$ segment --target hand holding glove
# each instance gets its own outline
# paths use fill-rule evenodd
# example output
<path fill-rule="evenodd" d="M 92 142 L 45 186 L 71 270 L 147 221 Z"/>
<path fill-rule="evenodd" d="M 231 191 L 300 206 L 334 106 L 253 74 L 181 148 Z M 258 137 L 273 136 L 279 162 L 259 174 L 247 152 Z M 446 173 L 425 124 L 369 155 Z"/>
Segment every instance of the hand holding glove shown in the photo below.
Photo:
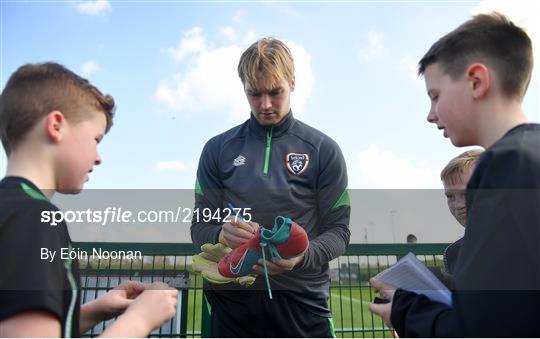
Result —
<path fill-rule="evenodd" d="M 192 257 L 193 261 L 193 265 L 192 266 L 195 271 L 200 272 L 203 278 L 212 283 L 217 284 L 224 284 L 234 282 L 246 287 L 251 285 L 255 281 L 255 277 L 250 275 L 233 278 L 228 278 L 221 275 L 218 270 L 218 264 L 222 257 L 223 257 L 232 251 L 232 249 L 220 243 L 214 244 L 207 243 L 201 246 L 201 253 Z"/>

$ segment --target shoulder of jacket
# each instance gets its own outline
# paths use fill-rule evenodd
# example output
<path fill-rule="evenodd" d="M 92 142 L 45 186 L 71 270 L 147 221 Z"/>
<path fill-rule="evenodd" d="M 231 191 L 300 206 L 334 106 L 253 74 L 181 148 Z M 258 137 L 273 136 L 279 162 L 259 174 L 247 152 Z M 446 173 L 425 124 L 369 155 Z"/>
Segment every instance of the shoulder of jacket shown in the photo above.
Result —
<path fill-rule="evenodd" d="M 213 137 L 208 141 L 206 145 L 213 148 L 215 147 L 220 148 L 224 146 L 231 141 L 240 138 L 245 138 L 248 132 L 248 127 L 249 119 L 247 121 Z"/>
<path fill-rule="evenodd" d="M 334 140 L 324 133 L 317 129 L 299 120 L 296 120 L 294 126 L 290 129 L 289 133 L 294 136 L 312 145 L 318 149 L 324 146 L 330 145 L 337 146 Z"/>

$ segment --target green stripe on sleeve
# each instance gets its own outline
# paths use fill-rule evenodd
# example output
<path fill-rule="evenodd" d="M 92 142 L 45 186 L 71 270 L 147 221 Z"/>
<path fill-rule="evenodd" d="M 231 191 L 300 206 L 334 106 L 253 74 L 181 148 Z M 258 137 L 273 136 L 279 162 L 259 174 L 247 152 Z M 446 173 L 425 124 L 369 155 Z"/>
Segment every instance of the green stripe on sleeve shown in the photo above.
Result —
<path fill-rule="evenodd" d="M 336 202 L 332 208 L 333 209 L 335 209 L 341 206 L 350 206 L 350 201 L 349 196 L 348 187 L 346 187 L 340 197 Z"/>
<path fill-rule="evenodd" d="M 70 338 L 73 337 L 72 326 L 74 314 L 76 303 L 78 296 L 78 288 L 74 274 L 73 276 L 71 264 L 72 262 L 71 258 L 67 258 L 69 259 L 64 260 L 64 266 L 67 272 L 67 277 L 71 287 L 72 291 L 71 298 L 65 322 L 65 327 L 64 332 L 66 338 Z M 68 245 L 69 253 L 73 249 L 71 244 Z"/>
<path fill-rule="evenodd" d="M 329 319 L 328 317 L 329 326 L 332 338 L 336 338 L 335 330 L 334 326 L 333 319 L 331 316 Z"/>
<path fill-rule="evenodd" d="M 195 184 L 195 194 L 199 195 L 204 196 L 204 194 L 201 188 L 198 177 L 197 178 Z"/>

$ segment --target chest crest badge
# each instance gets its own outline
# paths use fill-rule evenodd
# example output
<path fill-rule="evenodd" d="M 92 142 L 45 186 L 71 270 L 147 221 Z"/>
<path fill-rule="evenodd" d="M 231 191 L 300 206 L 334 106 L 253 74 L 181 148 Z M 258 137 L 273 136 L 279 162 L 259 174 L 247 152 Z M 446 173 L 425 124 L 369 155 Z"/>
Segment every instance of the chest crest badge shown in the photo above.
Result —
<path fill-rule="evenodd" d="M 288 153 L 286 156 L 285 163 L 287 168 L 291 174 L 295 175 L 299 175 L 304 172 L 308 168 L 309 164 L 309 158 L 308 154 Z"/>

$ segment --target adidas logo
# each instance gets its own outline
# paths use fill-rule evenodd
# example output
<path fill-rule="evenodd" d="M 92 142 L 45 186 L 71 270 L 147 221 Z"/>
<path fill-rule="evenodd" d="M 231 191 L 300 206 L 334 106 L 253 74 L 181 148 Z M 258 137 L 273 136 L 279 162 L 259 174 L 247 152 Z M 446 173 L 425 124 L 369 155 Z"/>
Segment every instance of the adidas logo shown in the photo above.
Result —
<path fill-rule="evenodd" d="M 233 166 L 241 166 L 246 164 L 246 158 L 244 156 L 240 155 L 238 157 L 234 159 L 233 164 Z"/>

